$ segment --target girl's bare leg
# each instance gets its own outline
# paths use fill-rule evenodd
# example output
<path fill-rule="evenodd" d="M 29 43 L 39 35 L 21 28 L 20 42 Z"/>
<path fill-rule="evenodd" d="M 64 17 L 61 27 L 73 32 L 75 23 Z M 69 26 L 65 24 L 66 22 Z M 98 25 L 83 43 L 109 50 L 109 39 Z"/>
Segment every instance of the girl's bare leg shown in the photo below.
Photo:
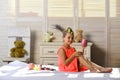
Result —
<path fill-rule="evenodd" d="M 89 68 L 90 70 L 90 72 L 96 72 L 98 71 L 94 68 L 95 67 L 91 65 L 91 63 L 86 60 L 83 55 L 80 55 L 78 58 L 78 59 L 80 63 L 81 64 Z"/>
<path fill-rule="evenodd" d="M 105 68 L 92 62 L 87 59 L 86 59 L 89 64 L 91 64 L 91 66 L 92 66 L 101 72 L 105 73 L 109 73 L 112 72 L 112 68 Z"/>
<path fill-rule="evenodd" d="M 112 72 L 112 68 L 105 68 L 94 63 L 90 61 L 86 58 L 86 62 L 92 67 L 98 71 L 100 71 L 98 72 L 108 73 Z M 84 48 L 86 47 L 82 47 L 82 51 L 84 54 Z M 85 61 L 84 55 L 83 58 Z"/>

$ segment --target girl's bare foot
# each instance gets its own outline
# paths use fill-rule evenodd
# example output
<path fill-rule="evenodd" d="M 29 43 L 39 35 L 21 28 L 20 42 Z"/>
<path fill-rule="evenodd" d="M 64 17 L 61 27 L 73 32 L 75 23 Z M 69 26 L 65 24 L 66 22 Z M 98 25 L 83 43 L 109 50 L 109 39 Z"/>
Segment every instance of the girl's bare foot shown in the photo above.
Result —
<path fill-rule="evenodd" d="M 100 71 L 100 73 L 111 73 L 112 72 L 112 68 L 101 68 Z"/>
<path fill-rule="evenodd" d="M 94 73 L 99 73 L 100 71 L 95 68 L 93 68 L 89 70 L 91 71 L 89 72 Z"/>

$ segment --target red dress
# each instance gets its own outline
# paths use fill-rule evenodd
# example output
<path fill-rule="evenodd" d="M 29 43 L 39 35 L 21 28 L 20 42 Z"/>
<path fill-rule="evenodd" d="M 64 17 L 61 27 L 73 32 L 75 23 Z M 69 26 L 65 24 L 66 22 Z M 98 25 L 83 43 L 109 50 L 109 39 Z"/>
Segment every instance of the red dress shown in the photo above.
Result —
<path fill-rule="evenodd" d="M 75 72 L 84 71 L 88 69 L 86 66 L 85 68 L 85 66 L 81 68 L 80 66 L 78 69 L 78 63 L 76 62 L 78 62 L 77 58 L 74 58 L 73 61 L 70 61 L 72 62 L 67 65 L 64 65 L 64 64 L 61 59 L 59 55 L 59 49 L 58 51 L 58 63 L 59 71 L 70 72 Z M 65 51 L 65 53 L 67 58 L 69 58 L 75 51 L 74 47 L 70 47 L 69 49 L 63 46 L 60 47 Z"/>

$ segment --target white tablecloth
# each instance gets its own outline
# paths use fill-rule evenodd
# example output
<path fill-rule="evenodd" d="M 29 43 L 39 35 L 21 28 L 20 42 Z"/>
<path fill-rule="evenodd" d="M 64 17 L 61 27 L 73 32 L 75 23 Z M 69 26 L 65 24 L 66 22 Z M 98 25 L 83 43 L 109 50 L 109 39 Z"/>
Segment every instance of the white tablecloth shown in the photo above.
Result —
<path fill-rule="evenodd" d="M 98 73 L 82 72 L 65 72 L 53 71 L 49 71 L 45 70 L 41 71 L 29 70 L 28 68 L 28 64 L 27 64 L 23 62 L 22 62 L 17 61 L 13 62 L 9 64 L 5 65 L 1 67 L 0 68 L 0 80 L 120 80 L 120 68 L 113 68 L 113 69 L 112 73 Z"/>

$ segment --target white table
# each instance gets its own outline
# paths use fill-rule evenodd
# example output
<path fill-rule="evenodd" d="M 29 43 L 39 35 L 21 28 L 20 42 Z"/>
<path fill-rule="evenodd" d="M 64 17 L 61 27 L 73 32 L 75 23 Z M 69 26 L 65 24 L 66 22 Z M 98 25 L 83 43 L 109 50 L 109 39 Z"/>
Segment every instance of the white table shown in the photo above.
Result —
<path fill-rule="evenodd" d="M 0 68 L 0 80 L 120 80 L 120 68 L 113 68 L 113 69 L 112 73 L 98 73 L 82 72 L 67 72 L 51 71 L 42 71 L 28 70 L 28 64 L 22 63 L 23 62 L 19 62 L 16 64 L 8 64 L 1 67 Z"/>

